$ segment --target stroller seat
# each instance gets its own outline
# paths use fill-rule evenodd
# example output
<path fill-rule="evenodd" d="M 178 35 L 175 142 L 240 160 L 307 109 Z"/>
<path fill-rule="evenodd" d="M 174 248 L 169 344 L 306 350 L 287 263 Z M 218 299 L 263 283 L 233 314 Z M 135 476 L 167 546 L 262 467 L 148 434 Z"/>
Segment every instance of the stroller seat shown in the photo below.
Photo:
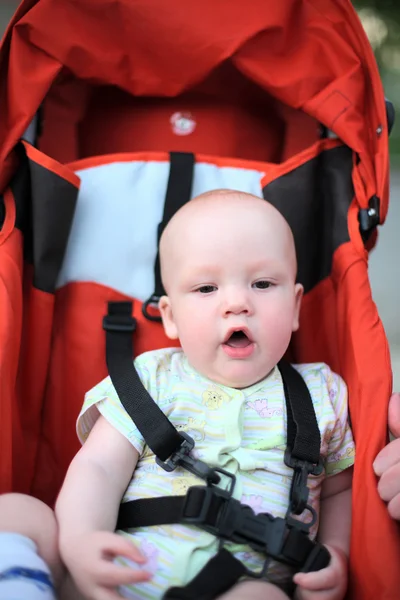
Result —
<path fill-rule="evenodd" d="M 70 460 L 78 448 L 74 426 L 85 392 L 107 374 L 102 323 L 109 301 L 133 301 L 138 326 L 134 338 L 135 353 L 171 345 L 162 331 L 153 303 L 160 291 L 157 258 L 158 229 L 178 207 L 203 191 L 219 188 L 239 189 L 265 198 L 280 210 L 294 231 L 300 279 L 305 288 L 299 332 L 294 335 L 287 357 L 294 362 L 325 362 L 345 379 L 349 389 L 349 407 L 356 446 L 349 598 L 394 600 L 398 594 L 400 548 L 397 528 L 378 496 L 371 463 L 387 438 L 387 404 L 391 390 L 391 369 L 387 341 L 372 298 L 368 278 L 368 252 L 376 241 L 376 227 L 385 221 L 388 205 L 388 134 L 385 101 L 372 51 L 350 2 L 286 0 L 272 6 L 260 0 L 245 5 L 238 1 L 175 3 L 173 14 L 162 0 L 150 4 L 141 0 L 58 2 L 54 0 L 24 0 L 11 23 L 0 50 L 0 337 L 0 491 L 16 490 L 34 494 L 52 505 Z"/>

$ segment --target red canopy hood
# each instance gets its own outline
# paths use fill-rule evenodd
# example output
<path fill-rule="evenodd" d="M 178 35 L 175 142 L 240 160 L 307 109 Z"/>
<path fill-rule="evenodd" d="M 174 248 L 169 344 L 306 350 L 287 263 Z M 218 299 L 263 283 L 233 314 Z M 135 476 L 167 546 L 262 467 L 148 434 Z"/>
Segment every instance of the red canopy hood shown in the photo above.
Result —
<path fill-rule="evenodd" d="M 236 69 L 283 103 L 308 113 L 337 134 L 342 140 L 358 153 L 361 160 L 359 169 L 365 190 L 357 190 L 360 204 L 367 206 L 369 198 L 375 194 L 381 199 L 381 220 L 385 218 L 387 206 L 388 157 L 386 115 L 384 96 L 372 51 L 350 1 L 324 0 L 283 0 L 279 2 L 228 0 L 191 0 L 176 0 L 172 5 L 164 0 L 65 0 L 25 0 L 18 10 L 3 41 L 0 57 L 0 189 L 7 183 L 12 169 L 8 156 L 34 116 L 52 84 L 62 70 L 67 70 L 75 77 L 97 85 L 114 85 L 136 96 L 175 96 L 199 83 L 222 62 L 230 60 Z"/>

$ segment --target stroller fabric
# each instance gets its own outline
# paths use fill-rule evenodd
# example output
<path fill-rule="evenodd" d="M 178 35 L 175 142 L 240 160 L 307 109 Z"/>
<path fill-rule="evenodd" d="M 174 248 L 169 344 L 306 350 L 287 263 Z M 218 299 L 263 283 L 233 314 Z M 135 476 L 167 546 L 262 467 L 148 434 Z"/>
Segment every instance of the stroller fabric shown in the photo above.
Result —
<path fill-rule="evenodd" d="M 30 493 L 53 503 L 70 460 L 78 448 L 74 426 L 85 392 L 107 374 L 102 323 L 108 301 L 134 300 L 136 353 L 169 345 L 159 323 L 145 318 L 140 308 L 154 291 L 157 232 L 176 153 L 193 154 L 191 197 L 214 188 L 240 189 L 264 197 L 281 211 L 294 231 L 299 263 L 299 280 L 306 286 L 299 333 L 294 336 L 288 358 L 296 362 L 324 361 L 344 378 L 349 388 L 349 406 L 356 445 L 354 480 L 350 599 L 396 599 L 400 583 L 398 530 L 378 496 L 371 462 L 387 439 L 387 404 L 391 389 L 391 370 L 387 341 L 372 298 L 368 277 L 368 250 L 376 241 L 375 225 L 385 222 L 388 206 L 388 152 L 385 101 L 372 51 L 350 2 L 326 0 L 239 1 L 177 0 L 173 6 L 163 0 L 24 0 L 4 37 L 0 54 L 0 491 L 13 489 Z"/>

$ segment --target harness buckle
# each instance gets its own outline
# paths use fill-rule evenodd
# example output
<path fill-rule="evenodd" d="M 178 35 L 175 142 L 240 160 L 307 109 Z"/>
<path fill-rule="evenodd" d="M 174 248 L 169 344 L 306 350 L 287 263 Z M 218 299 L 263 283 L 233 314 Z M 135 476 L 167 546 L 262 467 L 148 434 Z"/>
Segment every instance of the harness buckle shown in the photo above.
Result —
<path fill-rule="evenodd" d="M 285 464 L 294 470 L 291 487 L 290 496 L 290 503 L 289 510 L 295 514 L 300 515 L 306 508 L 312 511 L 308 505 L 309 489 L 307 485 L 308 477 L 311 474 L 316 476 L 321 474 L 324 468 L 322 459 L 320 456 L 318 463 L 314 463 L 293 457 L 290 448 L 287 448 L 284 455 L 284 460 Z"/>
<path fill-rule="evenodd" d="M 212 504 L 214 505 L 214 509 L 218 512 L 218 519 L 221 510 L 225 510 L 227 505 L 225 501 L 230 500 L 230 492 L 213 486 L 192 486 L 188 488 L 183 512 L 182 522 L 189 525 L 194 525 L 199 527 L 212 534 L 219 533 L 219 529 L 217 524 L 213 524 L 207 523 L 207 516 L 209 516 L 209 511 Z"/>
<path fill-rule="evenodd" d="M 108 332 L 127 333 L 132 333 L 136 330 L 137 322 L 135 318 L 130 315 L 125 315 L 119 314 L 111 315 L 109 314 L 103 317 L 103 329 Z"/>
<path fill-rule="evenodd" d="M 250 506 L 243 504 L 237 499 L 231 498 L 235 482 L 233 480 L 228 490 L 213 486 L 193 486 L 188 489 L 183 509 L 181 522 L 190 525 L 195 525 L 223 540 L 241 544 L 248 544 L 255 550 L 261 552 L 266 550 L 273 555 L 280 555 L 286 531 L 286 524 L 285 519 L 272 517 L 269 513 L 255 514 Z"/>
<path fill-rule="evenodd" d="M 195 444 L 194 440 L 185 432 L 179 432 L 183 439 L 182 443 L 179 449 L 174 452 L 166 461 L 162 461 L 160 458 L 156 457 L 156 463 L 166 471 L 171 472 L 175 470 L 179 465 L 198 477 L 204 480 L 209 484 L 218 484 L 220 481 L 220 477 L 217 473 L 217 471 L 222 472 L 222 470 L 212 468 L 202 461 L 191 456 L 190 453 L 193 449 Z"/>

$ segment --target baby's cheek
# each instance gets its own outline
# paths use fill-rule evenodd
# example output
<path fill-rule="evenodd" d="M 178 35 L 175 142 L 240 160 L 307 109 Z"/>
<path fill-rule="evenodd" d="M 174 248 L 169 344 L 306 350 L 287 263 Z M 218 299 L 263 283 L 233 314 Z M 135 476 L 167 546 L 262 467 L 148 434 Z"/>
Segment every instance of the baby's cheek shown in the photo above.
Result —
<path fill-rule="evenodd" d="M 202 370 L 203 363 L 207 362 L 207 357 L 209 349 L 210 340 L 208 335 L 202 327 L 195 323 L 196 319 L 194 317 L 191 323 L 188 323 L 184 329 L 182 329 L 183 333 L 180 336 L 180 342 L 183 350 L 192 366 L 198 369 Z"/>
<path fill-rule="evenodd" d="M 281 351 L 285 351 L 288 343 L 289 343 L 292 333 L 292 329 L 288 322 L 288 319 L 280 315 L 279 317 L 273 320 L 269 321 L 265 329 L 268 332 L 266 338 L 268 341 L 268 346 L 275 349 L 279 352 Z"/>
<path fill-rule="evenodd" d="M 212 335 L 215 336 L 215 328 L 210 326 L 210 324 L 195 313 L 193 313 L 182 321 L 180 329 L 180 338 L 182 347 L 187 348 L 186 352 L 191 351 L 196 353 L 206 349 L 203 345 L 212 343 Z M 214 334 L 211 333 L 214 328 Z"/>

